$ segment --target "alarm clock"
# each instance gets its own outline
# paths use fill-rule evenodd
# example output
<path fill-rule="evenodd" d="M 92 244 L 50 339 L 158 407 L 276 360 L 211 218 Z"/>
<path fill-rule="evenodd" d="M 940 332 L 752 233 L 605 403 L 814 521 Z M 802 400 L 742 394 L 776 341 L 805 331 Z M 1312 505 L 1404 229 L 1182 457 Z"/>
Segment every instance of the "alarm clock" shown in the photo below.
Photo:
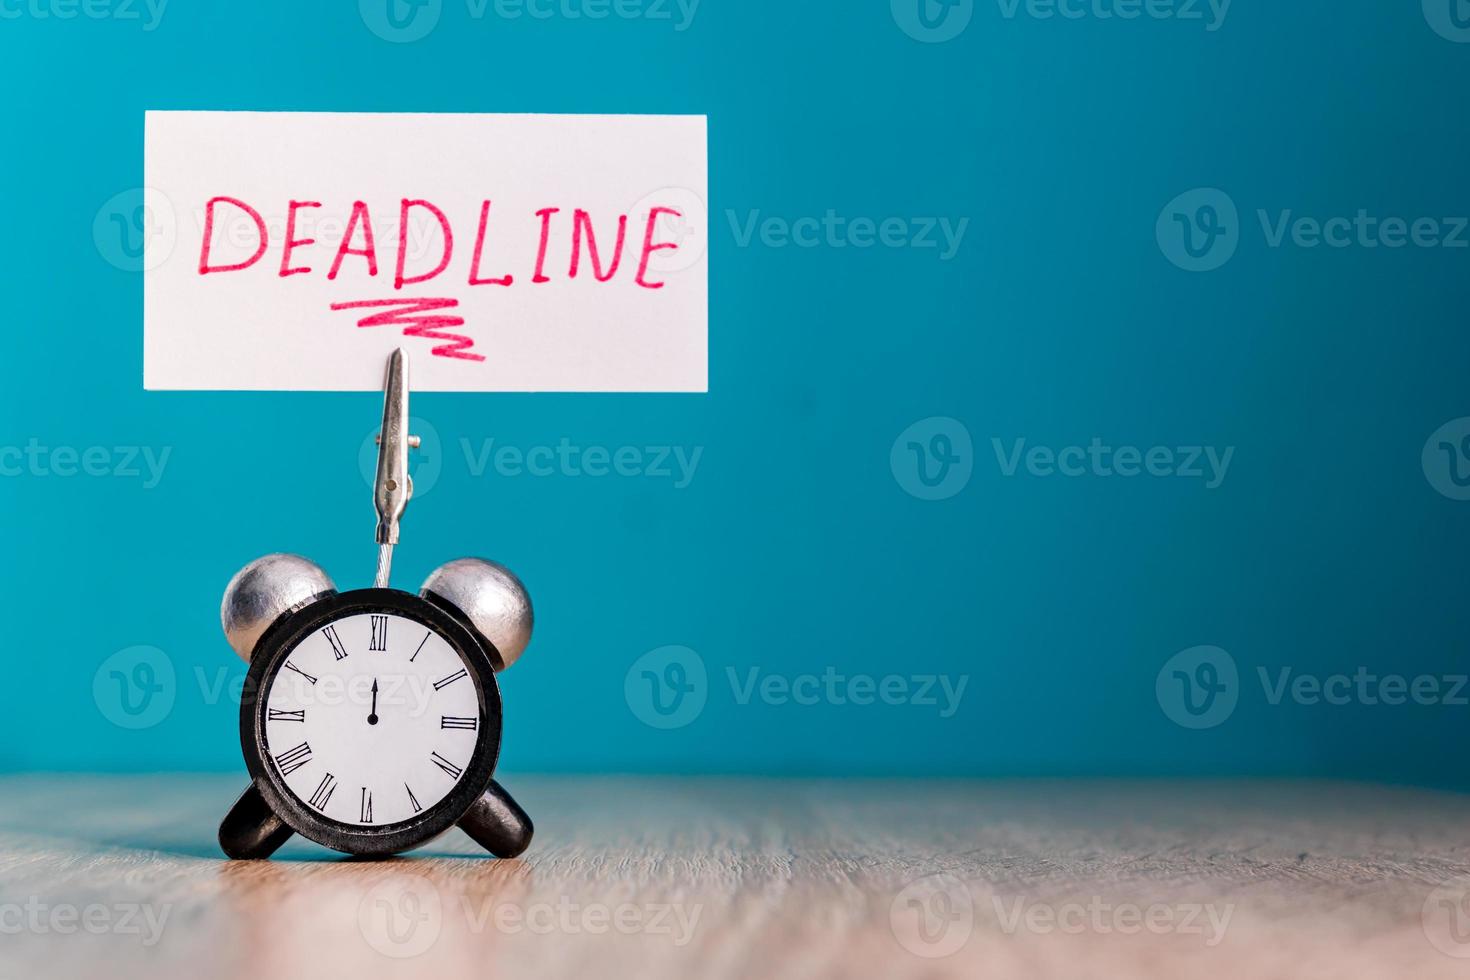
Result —
<path fill-rule="evenodd" d="M 532 820 L 493 777 L 502 737 L 502 703 L 496 674 L 517 661 L 529 642 L 534 620 L 530 598 L 517 576 L 496 562 L 471 557 L 452 561 L 433 571 L 416 594 L 388 588 L 393 546 L 398 543 L 398 523 L 413 489 L 407 470 L 407 369 L 401 350 L 390 357 L 375 495 L 378 512 L 379 569 L 374 587 L 342 592 L 318 565 L 298 555 L 274 554 L 252 561 L 231 578 L 220 609 L 223 629 L 232 648 L 249 663 L 240 712 L 241 747 L 252 782 L 221 824 L 219 842 L 226 855 L 237 860 L 267 858 L 295 833 L 339 852 L 380 857 L 416 848 L 457 826 L 493 855 L 509 859 L 527 850 L 533 834 Z"/>

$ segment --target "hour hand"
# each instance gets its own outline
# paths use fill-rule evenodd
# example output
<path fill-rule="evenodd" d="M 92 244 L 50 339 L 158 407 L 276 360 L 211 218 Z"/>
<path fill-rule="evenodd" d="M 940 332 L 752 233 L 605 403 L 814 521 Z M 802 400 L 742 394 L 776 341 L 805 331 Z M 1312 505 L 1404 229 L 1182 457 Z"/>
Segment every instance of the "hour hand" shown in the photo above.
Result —
<path fill-rule="evenodd" d="M 496 781 L 491 780 L 488 788 L 459 822 L 459 827 L 490 853 L 501 858 L 514 858 L 523 853 L 530 845 L 534 832 L 534 826 L 528 815 Z"/>

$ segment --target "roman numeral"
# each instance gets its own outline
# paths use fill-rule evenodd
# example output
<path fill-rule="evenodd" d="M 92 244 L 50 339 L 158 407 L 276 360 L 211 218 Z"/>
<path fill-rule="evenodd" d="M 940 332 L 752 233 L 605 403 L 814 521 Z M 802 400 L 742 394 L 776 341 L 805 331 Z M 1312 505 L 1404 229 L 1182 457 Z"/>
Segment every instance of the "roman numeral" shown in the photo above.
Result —
<path fill-rule="evenodd" d="M 412 792 L 411 788 L 405 782 L 405 788 L 414 813 L 418 813 L 422 811 L 422 807 Z"/>
<path fill-rule="evenodd" d="M 388 617 L 384 615 L 372 614 L 371 619 L 371 636 L 369 650 L 377 652 L 386 651 L 387 647 Z"/>
<path fill-rule="evenodd" d="M 336 631 L 335 625 L 331 625 L 324 628 L 322 632 L 329 642 L 337 661 L 345 659 L 348 655 Z"/>
<path fill-rule="evenodd" d="M 307 742 L 303 743 L 279 755 L 275 759 L 282 776 L 286 777 L 309 762 L 312 754 L 312 750 Z"/>
<path fill-rule="evenodd" d="M 308 803 L 320 811 L 324 812 L 337 786 L 336 778 L 328 772 L 324 777 Z"/>
<path fill-rule="evenodd" d="M 460 669 L 459 671 L 436 682 L 433 686 L 436 691 L 444 688 L 458 680 L 466 677 L 468 672 L 464 669 Z"/>
<path fill-rule="evenodd" d="M 466 730 L 477 730 L 478 724 L 478 717 L 471 717 L 442 716 L 441 721 L 441 730 L 459 729 Z"/>
<path fill-rule="evenodd" d="M 362 789 L 361 810 L 361 822 L 365 824 L 369 824 L 373 823 L 373 801 L 371 792 L 365 787 Z"/>
<path fill-rule="evenodd" d="M 304 723 L 305 719 L 305 710 L 288 711 L 275 709 L 268 709 L 268 721 L 274 721 L 297 722 Z"/>
<path fill-rule="evenodd" d="M 288 661 L 285 665 L 285 668 L 295 672 L 304 678 L 309 682 L 314 685 L 318 682 L 318 678 L 305 672 Z"/>
<path fill-rule="evenodd" d="M 410 659 L 410 663 L 414 662 L 426 643 L 432 632 L 431 630 L 426 630 L 425 636 L 419 645 L 414 654 Z"/>
<path fill-rule="evenodd" d="M 431 758 L 435 765 L 456 780 L 463 774 L 463 769 L 453 764 L 436 752 L 431 754 Z"/>

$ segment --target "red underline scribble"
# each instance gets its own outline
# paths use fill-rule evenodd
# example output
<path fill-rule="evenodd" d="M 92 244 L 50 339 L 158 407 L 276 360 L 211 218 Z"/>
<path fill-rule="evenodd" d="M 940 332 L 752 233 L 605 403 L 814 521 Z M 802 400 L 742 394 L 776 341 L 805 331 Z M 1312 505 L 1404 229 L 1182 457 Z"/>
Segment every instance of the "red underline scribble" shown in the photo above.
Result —
<path fill-rule="evenodd" d="M 465 323 L 464 318 L 454 315 L 429 315 L 435 310 L 456 308 L 460 301 L 450 298 L 427 298 L 423 299 L 392 298 L 338 303 L 331 304 L 332 311 L 383 308 L 384 312 L 365 316 L 358 321 L 357 327 L 402 326 L 404 336 L 419 337 L 449 342 L 435 347 L 431 353 L 436 356 L 483 362 L 484 355 L 468 352 L 473 346 L 473 338 L 459 334 L 442 332 L 439 328 L 462 327 Z"/>

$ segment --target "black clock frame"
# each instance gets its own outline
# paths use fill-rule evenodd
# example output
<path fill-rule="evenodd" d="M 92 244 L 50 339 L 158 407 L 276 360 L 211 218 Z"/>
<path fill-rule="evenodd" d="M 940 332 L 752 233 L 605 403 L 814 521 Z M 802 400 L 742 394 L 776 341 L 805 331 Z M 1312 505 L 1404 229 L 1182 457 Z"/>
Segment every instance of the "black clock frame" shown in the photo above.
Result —
<path fill-rule="evenodd" d="M 466 624 L 448 604 L 397 590 L 372 588 L 327 595 L 279 618 L 261 637 L 253 651 L 241 707 L 241 744 L 247 767 L 264 802 L 291 830 L 328 848 L 359 856 L 383 856 L 400 853 L 430 842 L 462 820 L 472 809 L 483 810 L 482 797 L 496 793 L 525 817 L 493 780 L 503 729 L 502 703 L 493 665 L 503 661 L 488 639 Z M 265 742 L 265 718 L 270 689 L 289 654 L 306 638 L 335 620 L 366 613 L 388 613 L 413 620 L 442 636 L 470 667 L 469 674 L 476 687 L 483 722 L 476 747 L 461 779 L 448 796 L 408 821 L 378 827 L 343 824 L 315 812 L 290 791 L 273 762 Z"/>

